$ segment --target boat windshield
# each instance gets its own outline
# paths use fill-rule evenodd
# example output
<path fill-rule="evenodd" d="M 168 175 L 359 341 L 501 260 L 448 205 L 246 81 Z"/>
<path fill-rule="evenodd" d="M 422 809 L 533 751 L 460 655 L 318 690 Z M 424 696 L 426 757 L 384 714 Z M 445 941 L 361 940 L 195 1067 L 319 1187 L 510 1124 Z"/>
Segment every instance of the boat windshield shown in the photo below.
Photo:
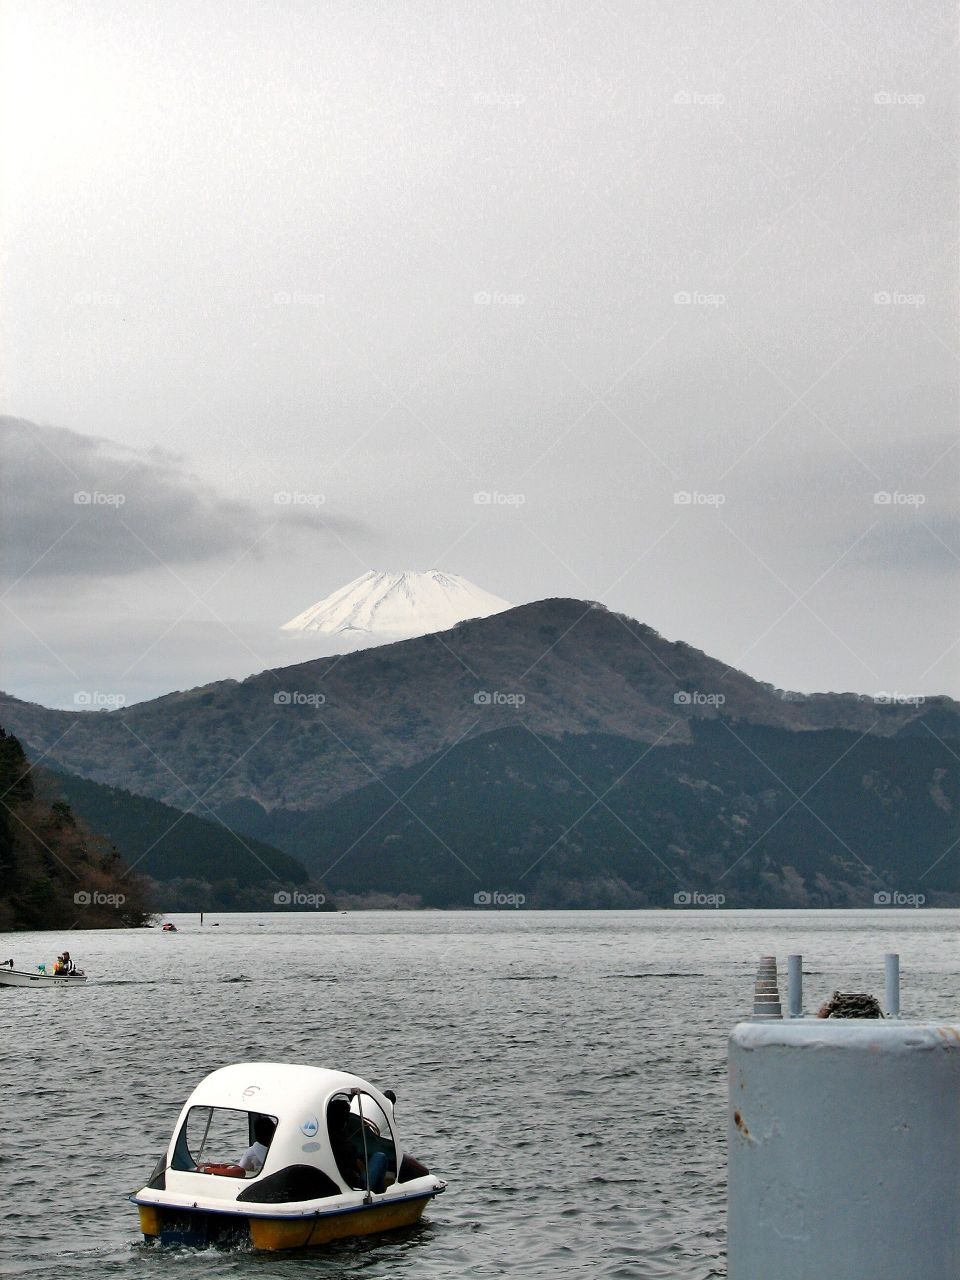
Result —
<path fill-rule="evenodd" d="M 351 1094 L 336 1094 L 327 1103 L 327 1126 L 332 1150 L 341 1176 L 348 1187 L 381 1192 L 396 1179 L 397 1166 L 395 1142 L 389 1121 L 377 1102 L 365 1092 L 359 1090 Z"/>
<path fill-rule="evenodd" d="M 183 1171 L 195 1171 L 198 1166 L 211 1165 L 238 1166 L 243 1161 L 248 1176 L 255 1176 L 263 1166 L 277 1118 L 245 1110 L 194 1105 L 189 1111 L 178 1133 L 170 1168 Z"/>

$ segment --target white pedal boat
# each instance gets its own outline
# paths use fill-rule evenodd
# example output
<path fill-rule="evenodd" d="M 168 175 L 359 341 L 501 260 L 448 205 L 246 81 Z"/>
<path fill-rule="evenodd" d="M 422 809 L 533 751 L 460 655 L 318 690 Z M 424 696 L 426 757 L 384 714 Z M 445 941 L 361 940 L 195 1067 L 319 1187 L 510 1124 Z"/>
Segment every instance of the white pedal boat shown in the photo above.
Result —
<path fill-rule="evenodd" d="M 246 1063 L 224 1067 L 207 1076 L 191 1094 L 180 1114 L 170 1142 L 147 1184 L 130 1199 L 138 1206 L 142 1233 L 146 1240 L 199 1246 L 240 1244 L 263 1250 L 298 1249 L 407 1226 L 419 1220 L 429 1200 L 447 1185 L 401 1149 L 389 1097 L 353 1074 L 309 1066 L 274 1063 Z M 241 1167 L 262 1137 L 264 1123 L 270 1131 L 261 1168 L 254 1171 Z"/>
<path fill-rule="evenodd" d="M 80 985 L 86 982 L 87 977 L 81 970 L 70 974 L 59 974 L 47 973 L 41 970 L 23 971 L 0 966 L 0 986 L 19 987 L 42 987 Z"/>

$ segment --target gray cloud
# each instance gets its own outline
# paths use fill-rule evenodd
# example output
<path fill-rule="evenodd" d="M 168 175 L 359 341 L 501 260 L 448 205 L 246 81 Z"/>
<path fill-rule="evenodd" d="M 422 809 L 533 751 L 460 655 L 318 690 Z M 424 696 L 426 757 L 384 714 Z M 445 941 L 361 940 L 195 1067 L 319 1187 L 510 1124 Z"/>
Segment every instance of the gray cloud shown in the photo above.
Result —
<path fill-rule="evenodd" d="M 860 545 L 858 559 L 862 562 L 894 572 L 924 573 L 943 575 L 956 579 L 960 565 L 960 520 L 926 515 L 922 506 L 899 508 L 888 505 L 877 509 L 883 513 L 872 532 Z M 892 499 L 898 495 L 894 492 L 887 491 Z M 912 498 L 913 494 L 900 494 L 905 498 Z"/>
<path fill-rule="evenodd" d="M 958 487 L 955 242 L 957 233 L 956 5 L 853 4 L 610 0 L 572 8 L 562 0 L 424 7 L 402 0 L 371 6 L 277 0 L 271 23 L 224 0 L 167 0 L 159 27 L 144 7 L 103 0 L 95 6 L 19 6 L 8 25 L 10 91 L 21 107 L 7 146 L 15 202 L 1 316 L 6 412 L 85 433 L 42 436 L 76 471 L 21 458 L 10 531 L 20 572 L 82 513 L 83 520 L 9 596 L 15 677 L 36 696 L 59 697 L 46 652 L 83 633 L 91 664 L 108 648 L 138 678 L 137 695 L 274 660 L 270 630 L 367 568 L 441 566 L 517 603 L 554 594 L 595 598 L 785 688 L 958 689 L 960 604 L 949 589 Z M 108 491 L 129 465 L 123 509 L 73 507 L 74 489 Z M 274 490 L 325 489 L 325 505 L 276 510 Z M 924 494 L 923 505 L 873 504 L 876 491 Z M 523 497 L 523 503 L 477 505 L 478 489 Z M 177 570 L 163 575 L 121 520 Z M 359 522 L 319 529 L 339 509 Z M 79 646 L 69 664 L 91 680 Z M 220 617 L 217 645 L 200 629 Z"/>
<path fill-rule="evenodd" d="M 101 577 L 133 574 L 163 565 L 173 568 L 247 553 L 257 556 L 284 536 L 316 537 L 329 530 L 354 529 L 354 522 L 327 515 L 317 495 L 281 490 L 258 503 L 226 497 L 191 472 L 181 457 L 162 449 L 129 447 L 104 437 L 83 435 L 71 430 L 4 416 L 0 421 L 0 494 L 3 506 L 4 549 L 3 568 L 5 578 L 91 575 Z"/>

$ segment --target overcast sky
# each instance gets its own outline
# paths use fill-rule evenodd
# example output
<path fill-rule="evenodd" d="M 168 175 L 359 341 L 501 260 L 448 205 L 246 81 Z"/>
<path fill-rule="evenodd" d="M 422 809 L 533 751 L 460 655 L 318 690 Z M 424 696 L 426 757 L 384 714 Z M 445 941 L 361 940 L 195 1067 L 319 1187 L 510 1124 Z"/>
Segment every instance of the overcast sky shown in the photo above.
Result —
<path fill-rule="evenodd" d="M 108 690 L 132 700 L 315 655 L 321 642 L 278 632 L 281 623 L 368 568 L 446 568 L 515 603 L 555 595 L 596 599 L 784 688 L 960 694 L 957 204 L 957 19 L 955 3 L 611 0 L 546 3 L 263 3 L 15 0 L 5 6 L 3 397 L 5 517 L 4 688 L 51 705 L 73 705 L 77 691 Z"/>

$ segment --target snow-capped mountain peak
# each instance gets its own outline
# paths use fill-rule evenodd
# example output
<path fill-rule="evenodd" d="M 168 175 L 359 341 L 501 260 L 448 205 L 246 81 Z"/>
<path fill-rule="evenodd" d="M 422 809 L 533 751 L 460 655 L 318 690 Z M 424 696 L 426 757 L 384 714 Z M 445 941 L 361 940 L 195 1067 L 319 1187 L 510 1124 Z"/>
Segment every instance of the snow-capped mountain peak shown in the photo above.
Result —
<path fill-rule="evenodd" d="M 465 619 L 490 616 L 511 607 L 507 601 L 483 590 L 459 575 L 444 573 L 436 569 L 425 572 L 410 570 L 398 572 L 370 571 L 335 591 L 286 623 L 282 629 L 289 631 L 306 631 L 345 636 L 407 638 L 444 630 Z"/>

